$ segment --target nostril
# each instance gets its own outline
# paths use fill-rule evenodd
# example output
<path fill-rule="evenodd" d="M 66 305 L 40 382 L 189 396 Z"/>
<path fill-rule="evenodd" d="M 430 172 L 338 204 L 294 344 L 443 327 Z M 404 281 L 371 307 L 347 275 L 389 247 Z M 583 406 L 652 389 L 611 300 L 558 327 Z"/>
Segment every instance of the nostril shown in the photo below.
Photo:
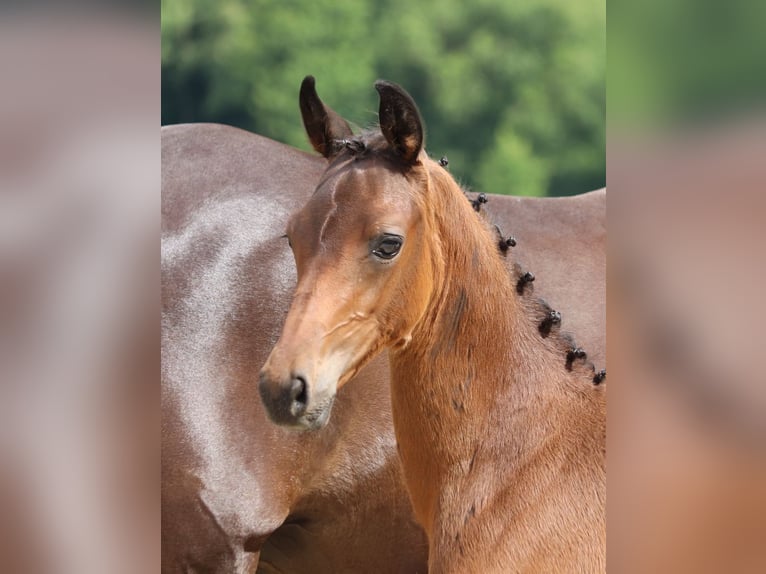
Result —
<path fill-rule="evenodd" d="M 294 375 L 291 380 L 290 387 L 290 395 L 291 399 L 290 410 L 294 416 L 298 416 L 305 412 L 307 404 L 307 384 L 304 377 L 300 375 Z"/>

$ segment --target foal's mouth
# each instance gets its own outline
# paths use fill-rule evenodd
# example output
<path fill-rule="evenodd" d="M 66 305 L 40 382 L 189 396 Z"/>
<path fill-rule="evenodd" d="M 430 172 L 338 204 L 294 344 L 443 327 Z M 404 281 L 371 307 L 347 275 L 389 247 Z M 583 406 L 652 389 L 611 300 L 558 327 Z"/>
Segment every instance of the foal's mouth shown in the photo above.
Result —
<path fill-rule="evenodd" d="M 308 410 L 302 415 L 296 419 L 295 430 L 318 430 L 325 427 L 329 420 L 336 395 L 333 394 Z"/>
<path fill-rule="evenodd" d="M 315 430 L 320 429 L 326 425 L 329 419 L 336 393 L 334 388 L 326 388 L 311 382 L 311 378 L 301 373 L 292 373 L 284 380 L 271 374 L 266 366 L 260 373 L 258 388 L 262 403 L 268 417 L 273 423 L 286 428 L 296 430 Z"/>

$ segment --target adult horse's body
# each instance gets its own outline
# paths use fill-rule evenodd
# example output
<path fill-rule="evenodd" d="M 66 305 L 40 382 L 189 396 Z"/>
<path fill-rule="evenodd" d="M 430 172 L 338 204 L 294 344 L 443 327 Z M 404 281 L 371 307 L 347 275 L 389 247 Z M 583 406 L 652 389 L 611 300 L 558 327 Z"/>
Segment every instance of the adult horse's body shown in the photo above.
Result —
<path fill-rule="evenodd" d="M 509 272 L 498 253 L 497 235 L 467 204 L 464 193 L 446 171 L 425 153 L 423 124 L 414 101 L 400 86 L 379 80 L 375 85 L 380 95 L 380 128 L 355 136 L 346 122 L 320 101 L 310 75 L 301 85 L 300 106 L 309 140 L 330 161 L 312 196 L 286 225 L 297 268 L 298 282 L 282 333 L 260 373 L 259 391 L 270 418 L 279 425 L 314 430 L 327 425 L 338 390 L 384 349 L 389 351 L 393 423 L 406 484 L 415 515 L 429 539 L 429 573 L 438 574 L 529 572 L 603 572 L 606 568 L 606 416 L 605 371 L 598 373 L 584 361 L 585 353 L 559 332 L 560 314 L 530 296 L 531 272 Z"/>
<path fill-rule="evenodd" d="M 253 572 L 260 558 L 259 572 L 419 572 L 427 553 L 423 536 L 413 521 L 400 476 L 391 426 L 385 363 L 372 364 L 360 381 L 360 389 L 339 402 L 338 421 L 324 433 L 313 435 L 285 431 L 267 421 L 257 394 L 257 373 L 278 335 L 294 280 L 290 253 L 283 236 L 286 217 L 311 191 L 324 163 L 305 153 L 240 130 L 222 126 L 196 125 L 163 128 L 163 341 L 162 534 L 163 571 Z"/>
<path fill-rule="evenodd" d="M 317 433 L 293 433 L 268 422 L 257 392 L 257 376 L 283 325 L 295 283 L 294 262 L 283 234 L 288 216 L 309 198 L 327 165 L 325 160 L 235 128 L 202 124 L 163 128 L 163 361 L 162 518 L 163 571 L 254 571 L 260 554 L 260 572 L 425 572 L 426 539 L 415 523 L 401 475 L 391 420 L 388 365 L 383 357 L 372 362 L 338 395 L 329 424 Z M 599 368 L 604 362 L 605 194 L 595 192 L 572 198 L 545 199 L 492 196 L 486 209 L 489 218 L 519 240 L 512 254 L 536 274 L 535 290 L 563 314 L 563 327 L 573 332 Z"/>

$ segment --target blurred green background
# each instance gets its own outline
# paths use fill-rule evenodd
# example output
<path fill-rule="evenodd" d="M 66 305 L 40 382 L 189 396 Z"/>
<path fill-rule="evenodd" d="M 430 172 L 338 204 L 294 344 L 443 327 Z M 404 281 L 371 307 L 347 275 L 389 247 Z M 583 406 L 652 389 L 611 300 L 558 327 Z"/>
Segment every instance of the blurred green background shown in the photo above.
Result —
<path fill-rule="evenodd" d="M 321 99 L 350 121 L 365 128 L 377 121 L 377 95 L 371 84 L 381 77 L 399 83 L 411 93 L 420 107 L 427 129 L 426 147 L 433 157 L 449 156 L 451 172 L 465 185 L 477 191 L 523 195 L 569 195 L 605 186 L 605 0 L 460 0 L 378 0 L 374 1 L 310 0 L 162 0 L 162 124 L 212 121 L 234 125 L 309 150 L 297 103 L 298 88 L 304 75 L 314 74 Z"/>
<path fill-rule="evenodd" d="M 630 134 L 657 132 L 736 119 L 749 121 L 754 114 L 762 115 L 766 106 L 766 2 L 758 0 L 730 0 L 723 2 L 712 0 L 609 0 L 608 41 L 608 118 L 610 130 Z"/>

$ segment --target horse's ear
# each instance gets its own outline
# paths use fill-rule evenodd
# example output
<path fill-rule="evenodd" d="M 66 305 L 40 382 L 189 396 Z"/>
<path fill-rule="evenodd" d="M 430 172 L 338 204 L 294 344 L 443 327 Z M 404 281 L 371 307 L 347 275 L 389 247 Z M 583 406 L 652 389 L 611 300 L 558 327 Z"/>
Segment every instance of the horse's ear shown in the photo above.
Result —
<path fill-rule="evenodd" d="M 379 79 L 374 85 L 380 96 L 379 119 L 381 130 L 389 144 L 404 161 L 411 164 L 416 162 L 423 145 L 424 135 L 420 114 L 412 97 L 402 88 L 396 84 Z"/>
<path fill-rule="evenodd" d="M 301 84 L 299 102 L 303 123 L 313 148 L 328 159 L 336 153 L 335 141 L 350 138 L 353 133 L 347 122 L 338 114 L 323 103 L 317 94 L 315 87 L 315 78 L 311 76 L 306 76 Z"/>

